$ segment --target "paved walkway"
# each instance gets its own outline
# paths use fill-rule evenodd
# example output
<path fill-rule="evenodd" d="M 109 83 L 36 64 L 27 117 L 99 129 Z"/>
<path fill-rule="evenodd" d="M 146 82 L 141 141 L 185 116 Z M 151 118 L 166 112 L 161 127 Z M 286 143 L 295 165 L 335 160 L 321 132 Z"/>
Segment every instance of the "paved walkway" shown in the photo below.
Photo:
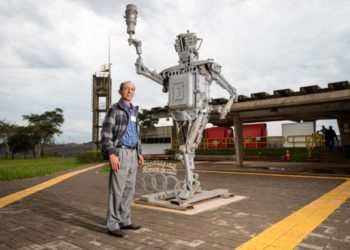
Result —
<path fill-rule="evenodd" d="M 281 227 L 277 228 L 281 233 L 280 242 L 274 241 L 281 247 L 276 249 L 291 249 L 289 240 L 300 237 L 300 231 L 305 230 L 302 225 L 309 226 L 313 223 L 316 225 L 306 236 L 299 241 L 295 249 L 350 249 L 350 205 L 347 182 L 347 165 L 333 167 L 340 170 L 340 174 L 317 173 L 317 176 L 310 176 L 316 169 L 320 169 L 319 165 L 302 166 L 298 164 L 288 163 L 260 163 L 248 162 L 243 169 L 237 168 L 230 162 L 202 162 L 197 164 L 202 187 L 207 190 L 221 188 L 225 188 L 238 195 L 247 197 L 246 199 L 216 209 L 193 215 L 186 215 L 142 208 L 135 206 L 132 210 L 133 222 L 144 225 L 141 230 L 127 233 L 127 237 L 123 239 L 114 238 L 105 233 L 105 219 L 107 203 L 108 173 L 101 173 L 96 169 L 79 174 L 3 207 L 0 211 L 0 249 L 203 249 L 233 249 L 241 246 L 241 249 L 263 249 L 267 242 L 273 242 L 273 235 L 268 231 L 283 223 Z M 29 187 L 50 179 L 50 175 L 46 177 L 8 182 L 0 182 L 0 196 L 5 196 L 20 189 Z M 283 229 L 292 223 L 288 219 L 290 215 L 294 216 L 296 224 L 302 229 L 289 236 L 283 242 Z M 298 212 L 309 213 L 316 202 L 321 209 L 316 208 L 317 215 L 311 214 L 305 221 Z M 322 165 L 322 169 L 333 169 L 332 164 Z M 286 171 L 290 175 L 280 175 Z M 344 202 L 338 200 L 343 197 Z M 184 173 L 179 171 L 180 176 Z"/>

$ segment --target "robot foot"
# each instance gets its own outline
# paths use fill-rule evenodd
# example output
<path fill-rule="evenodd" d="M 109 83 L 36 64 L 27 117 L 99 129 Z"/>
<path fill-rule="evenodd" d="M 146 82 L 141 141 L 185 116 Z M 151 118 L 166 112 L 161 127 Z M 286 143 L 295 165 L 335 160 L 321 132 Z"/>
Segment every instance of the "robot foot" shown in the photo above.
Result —
<path fill-rule="evenodd" d="M 181 191 L 178 196 L 181 200 L 186 200 L 190 198 L 191 196 L 191 192 L 189 190 L 185 189 Z"/>
<path fill-rule="evenodd" d="M 196 192 L 200 190 L 200 183 L 199 181 L 195 181 L 192 185 L 185 184 L 185 182 L 181 182 L 176 185 L 175 189 L 175 193 L 178 199 L 185 200 L 190 199 Z"/>
<path fill-rule="evenodd" d="M 191 187 L 187 185 L 184 181 L 180 181 L 182 182 L 177 183 L 177 185 L 175 185 L 175 193 L 177 198 L 181 200 L 186 200 L 190 198 L 192 193 L 191 192 Z"/>

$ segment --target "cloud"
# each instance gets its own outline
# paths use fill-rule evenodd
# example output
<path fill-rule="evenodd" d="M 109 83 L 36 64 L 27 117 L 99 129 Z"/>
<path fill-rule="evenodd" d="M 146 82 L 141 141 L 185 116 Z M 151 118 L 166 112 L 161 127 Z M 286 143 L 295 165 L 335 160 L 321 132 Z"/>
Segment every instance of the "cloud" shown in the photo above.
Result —
<path fill-rule="evenodd" d="M 144 62 L 150 68 L 159 71 L 177 64 L 178 56 L 174 49 L 174 43 L 176 36 L 189 30 L 195 33 L 204 40 L 200 52 L 200 59 L 212 58 L 222 66 L 222 73 L 229 82 L 237 88 L 239 94 L 248 95 L 255 92 L 271 92 L 276 89 L 289 88 L 296 90 L 305 85 L 318 84 L 325 87 L 328 82 L 349 80 L 350 56 L 350 24 L 347 19 L 350 8 L 350 1 L 310 0 L 282 1 L 272 0 L 220 0 L 216 1 L 204 0 L 171 0 L 153 1 L 135 0 L 131 1 L 138 6 L 139 16 L 136 28 L 136 37 L 142 40 Z M 111 37 L 111 51 L 113 90 L 113 102 L 118 99 L 117 89 L 120 82 L 130 78 L 136 85 L 135 103 L 144 108 L 166 105 L 168 98 L 159 84 L 136 74 L 134 64 L 136 60 L 135 48 L 128 46 L 125 21 L 123 17 L 127 1 L 108 0 L 104 1 L 83 0 L 75 1 L 62 0 L 42 1 L 14 1 L 0 2 L 0 91 L 1 99 L 0 103 L 1 117 L 20 124 L 23 114 L 39 113 L 59 107 L 64 110 L 65 119 L 63 133 L 58 140 L 91 141 L 91 89 L 92 75 L 108 58 L 108 37 Z M 227 92 L 214 84 L 211 89 L 213 97 L 227 97 Z"/>
<path fill-rule="evenodd" d="M 48 41 L 42 41 L 38 40 L 27 43 L 25 47 L 21 46 L 16 46 L 18 47 L 14 49 L 14 53 L 16 53 L 25 65 L 30 68 L 59 68 L 70 67 L 73 63 L 68 58 L 67 54 L 69 54 L 54 46 Z"/>
<path fill-rule="evenodd" d="M 80 8 L 87 9 L 91 10 L 91 11 L 95 12 L 96 15 L 104 17 L 113 18 L 124 10 L 126 4 L 128 4 L 128 1 L 107 0 L 102 1 L 86 0 L 78 0 L 75 2 L 79 2 Z"/>

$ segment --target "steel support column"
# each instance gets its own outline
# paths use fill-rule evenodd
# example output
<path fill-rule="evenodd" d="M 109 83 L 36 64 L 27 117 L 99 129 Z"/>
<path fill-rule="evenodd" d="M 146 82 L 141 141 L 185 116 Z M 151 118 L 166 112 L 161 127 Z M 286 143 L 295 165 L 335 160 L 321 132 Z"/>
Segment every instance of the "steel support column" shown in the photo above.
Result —
<path fill-rule="evenodd" d="M 242 122 L 238 114 L 234 114 L 234 118 L 235 142 L 236 160 L 237 167 L 238 166 L 242 166 L 243 164 L 243 137 Z"/>
<path fill-rule="evenodd" d="M 350 158 L 350 116 L 341 116 L 341 117 L 337 119 L 339 128 L 340 136 L 342 144 L 344 154 L 346 158 Z"/>

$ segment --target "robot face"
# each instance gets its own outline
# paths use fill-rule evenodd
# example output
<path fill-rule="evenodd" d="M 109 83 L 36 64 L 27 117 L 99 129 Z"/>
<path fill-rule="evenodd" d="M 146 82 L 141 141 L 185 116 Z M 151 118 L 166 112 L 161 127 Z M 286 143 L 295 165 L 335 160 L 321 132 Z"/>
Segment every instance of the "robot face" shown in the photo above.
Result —
<path fill-rule="evenodd" d="M 190 33 L 188 30 L 187 33 L 178 35 L 176 40 L 175 41 L 175 49 L 177 53 L 178 51 L 179 57 L 179 63 L 186 63 L 197 60 L 198 58 L 198 51 L 202 42 L 202 39 L 197 37 L 195 33 Z M 198 41 L 200 41 L 200 43 L 198 47 L 197 46 Z"/>

